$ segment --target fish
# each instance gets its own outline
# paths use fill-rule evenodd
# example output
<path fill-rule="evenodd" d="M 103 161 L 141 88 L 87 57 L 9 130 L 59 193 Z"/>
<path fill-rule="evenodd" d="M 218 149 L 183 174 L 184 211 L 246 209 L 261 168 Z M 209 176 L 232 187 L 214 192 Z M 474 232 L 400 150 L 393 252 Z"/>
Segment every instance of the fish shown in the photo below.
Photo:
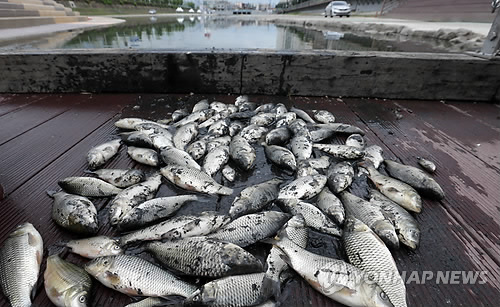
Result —
<path fill-rule="evenodd" d="M 234 120 L 245 120 L 249 119 L 257 114 L 256 112 L 251 110 L 246 110 L 248 111 L 240 111 L 233 113 L 229 115 L 229 119 Z"/>
<path fill-rule="evenodd" d="M 230 182 L 232 182 L 235 180 L 236 172 L 233 168 L 228 165 L 225 165 L 222 170 L 222 174 L 224 178 Z"/>
<path fill-rule="evenodd" d="M 154 173 L 143 182 L 125 189 L 116 195 L 110 204 L 109 215 L 111 225 L 119 227 L 121 220 L 126 213 L 139 204 L 153 198 L 156 194 L 161 184 L 161 175 L 158 173 Z"/>
<path fill-rule="evenodd" d="M 216 212 L 211 211 L 207 211 L 197 215 L 186 215 L 175 217 L 151 226 L 132 232 L 128 233 L 120 238 L 120 245 L 123 246 L 139 241 L 148 241 L 164 239 L 169 240 L 178 239 L 193 236 L 201 236 L 206 235 L 227 224 L 231 219 L 226 215 L 222 215 Z"/>
<path fill-rule="evenodd" d="M 325 186 L 319 195 L 316 201 L 316 206 L 322 211 L 333 219 L 337 225 L 343 225 L 345 217 L 345 210 L 343 204 L 337 196 L 331 192 L 329 188 Z"/>
<path fill-rule="evenodd" d="M 236 135 L 242 130 L 245 125 L 241 122 L 236 120 L 234 120 L 229 124 L 228 131 L 230 136 L 232 137 Z"/>
<path fill-rule="evenodd" d="M 178 127 L 178 128 L 173 136 L 173 140 L 174 144 L 175 147 L 181 150 L 185 150 L 185 148 L 189 143 L 195 139 L 198 134 L 198 125 L 195 123 L 191 123 Z"/>
<path fill-rule="evenodd" d="M 176 165 L 189 167 L 197 170 L 201 170 L 201 166 L 195 161 L 191 155 L 184 151 L 180 149 L 173 147 L 168 147 L 161 150 L 160 155 L 163 160 L 167 166 L 172 165 Z"/>
<path fill-rule="evenodd" d="M 275 122 L 276 117 L 276 113 L 258 113 L 257 115 L 253 116 L 250 120 L 250 124 L 260 126 L 267 127 L 271 125 Z"/>
<path fill-rule="evenodd" d="M 223 137 L 219 137 L 213 138 L 208 141 L 207 142 L 207 152 L 212 150 L 215 148 L 222 146 L 229 146 L 229 145 L 231 141 L 231 137 L 229 136 L 221 136 Z"/>
<path fill-rule="evenodd" d="M 383 150 L 380 146 L 376 145 L 373 145 L 366 147 L 364 151 L 365 155 L 362 159 L 361 164 L 370 164 L 376 169 L 378 169 L 380 165 L 384 160 L 383 155 Z M 367 170 L 363 168 L 359 168 L 359 173 L 360 175 L 364 174 L 368 174 Z"/>
<path fill-rule="evenodd" d="M 188 202 L 198 201 L 202 201 L 202 197 L 195 195 L 178 195 L 176 196 L 154 198 L 141 203 L 128 211 L 128 212 L 124 214 L 119 223 L 120 229 L 127 229 L 138 228 L 146 225 L 152 222 L 174 215 L 182 206 Z"/>
<path fill-rule="evenodd" d="M 266 113 L 274 111 L 276 107 L 276 104 L 272 103 L 268 103 L 261 105 L 256 108 L 255 111 L 255 112 L 259 113 L 263 112 Z"/>
<path fill-rule="evenodd" d="M 248 96 L 246 95 L 241 95 L 237 97 L 234 103 L 235 106 L 238 106 L 243 103 L 248 101 Z"/>
<path fill-rule="evenodd" d="M 348 306 L 393 307 L 381 287 L 377 284 L 364 278 L 365 274 L 362 270 L 352 265 L 341 260 L 318 255 L 308 251 L 294 243 L 284 235 L 272 240 L 266 240 L 267 243 L 271 243 L 280 249 L 285 255 L 281 258 L 310 285 L 320 293 L 335 301 Z"/>
<path fill-rule="evenodd" d="M 319 175 L 321 174 L 314 168 L 313 168 L 309 162 L 309 160 L 302 160 L 298 162 L 298 164 L 295 176 L 297 180 L 299 177 L 303 177 Z"/>
<path fill-rule="evenodd" d="M 224 118 L 223 114 L 224 115 L 228 115 L 221 112 L 220 113 L 216 113 L 212 116 L 207 119 L 200 124 L 198 126 L 199 129 L 206 128 L 210 127 L 212 125 L 219 120 Z"/>
<path fill-rule="evenodd" d="M 288 212 L 294 215 L 301 215 L 304 219 L 307 226 L 312 228 L 320 232 L 331 235 L 340 237 L 342 233 L 341 229 L 317 207 L 311 204 L 305 202 L 301 202 L 297 199 L 289 199 L 280 203 L 280 207 L 282 207 L 285 212 Z"/>
<path fill-rule="evenodd" d="M 277 165 L 293 172 L 297 170 L 297 165 L 295 157 L 293 153 L 289 150 L 283 147 L 276 145 L 267 145 L 266 143 L 262 143 L 263 148 L 264 146 L 266 156 L 270 161 Z"/>
<path fill-rule="evenodd" d="M 348 192 L 345 191 L 338 194 L 344 206 L 347 216 L 351 215 L 365 224 L 373 230 L 387 246 L 395 249 L 399 248 L 399 240 L 394 227 L 390 221 L 386 219 L 379 206 L 375 206 L 371 203 Z"/>
<path fill-rule="evenodd" d="M 358 134 L 351 134 L 346 140 L 345 145 L 357 148 L 362 151 L 365 147 L 365 141 L 362 135 Z"/>
<path fill-rule="evenodd" d="M 281 103 L 278 103 L 275 108 L 274 111 L 278 117 L 286 113 L 288 113 L 288 111 L 285 105 Z M 292 112 L 289 113 L 292 113 L 296 115 L 296 114 Z"/>
<path fill-rule="evenodd" d="M 140 147 L 147 148 L 152 148 L 154 147 L 153 143 L 151 139 L 148 135 L 143 132 L 139 131 L 132 131 L 130 132 L 123 132 L 119 134 L 119 135 L 124 143 L 130 146 Z"/>
<path fill-rule="evenodd" d="M 436 169 L 436 165 L 431 161 L 420 157 L 417 157 L 418 161 L 418 164 L 428 172 L 430 173 L 434 173 Z"/>
<path fill-rule="evenodd" d="M 230 195 L 233 193 L 233 189 L 224 186 L 216 182 L 214 179 L 204 172 L 190 167 L 178 165 L 168 165 L 160 170 L 162 175 L 175 185 L 186 190 L 209 194 Z"/>
<path fill-rule="evenodd" d="M 312 142 L 320 142 L 330 138 L 334 136 L 336 132 L 334 129 L 323 128 L 319 128 L 321 129 L 318 129 L 310 131 L 310 134 Z"/>
<path fill-rule="evenodd" d="M 314 124 L 313 127 L 317 129 L 325 129 L 329 130 L 333 132 L 333 134 L 337 133 L 348 134 L 356 134 L 365 135 L 364 131 L 360 128 L 355 126 L 343 123 L 330 123 L 326 124 Z"/>
<path fill-rule="evenodd" d="M 165 128 L 168 127 L 168 126 L 157 123 L 153 121 L 139 118 L 122 118 L 115 122 L 115 126 L 118 128 L 124 129 L 128 129 L 132 130 L 136 129 L 136 126 L 142 124 L 153 124 L 158 125 Z"/>
<path fill-rule="evenodd" d="M 251 273 L 253 274 L 235 275 L 225 277 L 211 281 L 205 284 L 185 300 L 185 305 L 190 306 L 195 305 L 197 306 L 202 305 L 218 307 L 237 306 L 253 306 L 265 302 L 272 294 L 271 290 L 267 285 L 265 273 Z"/>
<path fill-rule="evenodd" d="M 158 154 L 155 150 L 147 148 L 141 148 L 130 146 L 128 146 L 127 152 L 130 157 L 131 158 L 135 161 L 140 163 L 143 164 L 151 166 L 158 166 L 159 164 L 159 159 Z"/>
<path fill-rule="evenodd" d="M 244 274 L 258 272 L 262 271 L 263 267 L 261 262 L 251 254 L 235 244 L 220 242 L 216 240 L 204 237 L 190 237 L 174 241 L 160 242 L 151 242 L 146 245 L 146 250 L 154 255 L 155 258 L 165 267 L 189 276 L 198 276 L 216 278 L 231 275 Z"/>
<path fill-rule="evenodd" d="M 92 202 L 86 197 L 66 193 L 62 191 L 58 192 L 48 191 L 47 194 L 54 199 L 54 203 L 52 207 L 52 218 L 55 223 L 69 231 L 80 234 L 89 235 L 97 234 L 98 228 L 97 210 Z"/>
<path fill-rule="evenodd" d="M 370 203 L 380 208 L 384 216 L 393 224 L 399 239 L 399 241 L 414 251 L 418 248 L 420 240 L 420 230 L 417 222 L 410 213 L 400 206 L 392 201 L 376 190 L 372 189 L 370 191 Z"/>
<path fill-rule="evenodd" d="M 121 145 L 121 139 L 117 139 L 110 141 L 91 148 L 87 155 L 87 160 L 90 170 L 94 170 L 105 164 L 107 162 L 114 156 L 117 154 L 119 149 Z"/>
<path fill-rule="evenodd" d="M 316 123 L 306 112 L 300 109 L 293 107 L 289 110 L 292 112 L 293 112 L 299 117 L 306 122 L 314 124 L 315 123 Z"/>
<path fill-rule="evenodd" d="M 207 148 L 207 142 L 203 140 L 197 140 L 192 143 L 186 148 L 186 152 L 195 160 L 199 160 L 200 159 L 206 154 Z"/>
<path fill-rule="evenodd" d="M 102 180 L 97 178 L 87 177 L 68 177 L 64 179 L 57 182 L 62 189 L 71 194 L 75 194 L 86 197 L 106 197 L 115 195 L 121 192 L 123 189 L 118 188 L 113 185 Z"/>
<path fill-rule="evenodd" d="M 0 285 L 3 293 L 12 307 L 25 307 L 32 306 L 31 298 L 34 297 L 34 289 L 37 282 L 41 264 L 43 257 L 43 241 L 40 234 L 31 223 L 24 223 L 16 227 L 8 236 L 0 247 Z"/>
<path fill-rule="evenodd" d="M 238 218 L 214 232 L 208 235 L 208 237 L 221 241 L 235 244 L 241 247 L 245 247 L 275 234 L 291 216 L 289 214 L 276 211 L 267 211 L 245 215 Z"/>
<path fill-rule="evenodd" d="M 328 156 L 324 155 L 319 158 L 312 159 L 308 159 L 307 161 L 311 167 L 315 168 L 313 169 L 325 170 L 329 168 L 330 164 L 330 159 Z"/>
<path fill-rule="evenodd" d="M 238 112 L 238 107 L 233 104 L 229 104 L 228 106 L 227 104 L 227 111 L 230 113 L 228 114 L 232 114 Z"/>
<path fill-rule="evenodd" d="M 296 119 L 294 120 L 288 124 L 288 127 L 290 130 L 294 135 L 297 134 L 310 132 L 305 121 L 301 119 Z"/>
<path fill-rule="evenodd" d="M 141 132 L 148 136 L 152 143 L 155 149 L 160 150 L 166 147 L 174 147 L 173 140 L 173 135 L 166 129 L 162 127 L 157 125 L 147 124 L 136 125 L 136 129 Z"/>
<path fill-rule="evenodd" d="M 345 251 L 350 263 L 366 273 L 372 282 L 379 285 L 386 295 L 389 301 L 393 306 L 402 307 L 407 306 L 406 299 L 406 289 L 395 262 L 389 250 L 376 234 L 366 225 L 362 221 L 349 216 L 346 220 L 342 240 Z"/>
<path fill-rule="evenodd" d="M 164 298 L 154 297 L 149 297 L 142 300 L 129 304 L 128 304 L 124 307 L 149 307 L 164 306 L 167 304 L 168 300 L 162 299 Z"/>
<path fill-rule="evenodd" d="M 309 159 L 312 155 L 313 145 L 309 131 L 305 130 L 295 134 L 292 138 L 290 142 L 291 150 L 297 159 L 297 161 Z"/>
<path fill-rule="evenodd" d="M 250 143 L 255 143 L 259 141 L 268 131 L 268 129 L 267 128 L 255 125 L 249 125 L 245 127 L 239 132 L 239 135 L 245 139 Z"/>
<path fill-rule="evenodd" d="M 327 181 L 327 177 L 323 175 L 315 175 L 311 176 L 301 177 L 289 183 L 283 187 L 281 189 L 278 196 L 278 199 L 309 199 L 319 194 L 326 184 Z"/>
<path fill-rule="evenodd" d="M 98 236 L 94 237 L 76 240 L 72 240 L 65 243 L 62 245 L 70 249 L 71 252 L 79 255 L 86 258 L 92 259 L 105 256 L 109 256 L 121 254 L 124 252 L 117 240 L 110 238 L 106 236 Z"/>
<path fill-rule="evenodd" d="M 209 151 L 206 155 L 204 159 L 203 166 L 202 170 L 210 176 L 214 176 L 229 160 L 230 156 L 229 155 L 229 146 L 220 146 Z"/>
<path fill-rule="evenodd" d="M 211 103 L 210 106 L 211 109 L 215 110 L 215 112 L 219 113 L 223 111 L 227 110 L 228 106 L 221 102 L 215 101 Z"/>
<path fill-rule="evenodd" d="M 174 111 L 171 116 L 172 122 L 176 122 L 180 120 L 190 114 L 187 109 L 178 109 Z"/>
<path fill-rule="evenodd" d="M 230 157 L 238 166 L 247 171 L 255 166 L 256 154 L 255 150 L 249 143 L 246 139 L 240 136 L 235 136 L 231 141 L 229 148 Z"/>
<path fill-rule="evenodd" d="M 281 145 L 285 144 L 289 141 L 291 137 L 291 133 L 287 127 L 280 127 L 272 130 L 267 133 L 265 139 L 266 144 L 271 145 Z"/>
<path fill-rule="evenodd" d="M 141 258 L 127 255 L 116 255 L 96 258 L 86 264 L 84 268 L 91 275 L 105 286 L 125 294 L 133 296 L 140 296 L 163 297 L 174 295 L 188 297 L 196 291 L 197 287 L 180 279 L 171 273 Z"/>
<path fill-rule="evenodd" d="M 344 190 L 351 185 L 354 175 L 354 170 L 352 166 L 349 162 L 344 161 L 334 165 L 329 169 L 327 174 L 328 178 L 328 185 L 333 193 L 339 193 Z"/>
<path fill-rule="evenodd" d="M 44 285 L 47 296 L 51 300 L 53 304 L 59 307 L 83 307 L 90 306 L 90 293 L 92 285 L 92 280 L 85 270 L 73 264 L 62 259 L 57 255 L 52 255 L 47 258 L 47 264 L 44 276 Z"/>
<path fill-rule="evenodd" d="M 192 113 L 195 113 L 200 111 L 205 110 L 210 108 L 210 104 L 209 104 L 207 99 L 203 99 L 198 102 L 193 106 Z"/>
<path fill-rule="evenodd" d="M 145 176 L 144 172 L 142 170 L 134 169 L 100 169 L 95 171 L 84 171 L 87 173 L 95 175 L 99 178 L 119 188 L 126 188 L 138 183 L 144 180 Z"/>
<path fill-rule="evenodd" d="M 390 175 L 390 176 L 400 180 L 406 183 L 414 188 L 423 195 L 436 200 L 441 200 L 445 198 L 445 193 L 439 184 L 431 177 L 426 173 L 420 169 L 412 166 L 406 165 L 401 164 L 394 161 L 388 160 L 384 160 L 385 168 Z"/>
<path fill-rule="evenodd" d="M 290 126 L 291 123 L 297 119 L 297 115 L 295 113 L 291 112 L 286 112 L 282 114 L 280 114 L 276 113 L 276 125 L 275 123 L 276 128 L 285 128 L 289 126 Z"/>
<path fill-rule="evenodd" d="M 355 147 L 345 145 L 327 144 L 313 144 L 313 148 L 316 148 L 325 152 L 329 154 L 338 159 L 355 159 L 362 158 L 365 153 L 361 150 Z"/>
<path fill-rule="evenodd" d="M 215 136 L 223 136 L 229 133 L 229 126 L 230 122 L 228 118 L 224 118 L 215 122 L 210 126 L 208 130 L 208 134 Z"/>
<path fill-rule="evenodd" d="M 239 195 L 234 200 L 229 210 L 229 215 L 233 218 L 235 218 L 245 214 L 257 212 L 264 208 L 271 203 L 277 198 L 279 191 L 279 185 L 284 181 L 276 178 L 254 185 L 252 185 L 242 190 Z"/>
<path fill-rule="evenodd" d="M 257 108 L 257 104 L 253 102 L 245 101 L 247 102 L 242 102 L 238 107 L 238 111 L 241 112 L 251 111 L 255 113 L 255 109 Z"/>
<path fill-rule="evenodd" d="M 407 184 L 388 176 L 386 176 L 378 172 L 374 167 L 369 164 L 360 163 L 360 166 L 365 168 L 368 172 L 368 178 L 374 183 L 376 187 L 381 193 L 407 210 L 417 213 L 420 213 L 422 209 L 422 201 L 420 196 L 415 189 Z"/>
<path fill-rule="evenodd" d="M 195 122 L 200 123 L 206 120 L 210 117 L 214 115 L 215 111 L 212 109 L 204 109 L 192 113 L 186 117 L 173 124 L 174 127 L 180 127 Z"/>
<path fill-rule="evenodd" d="M 328 124 L 335 123 L 335 116 L 330 112 L 326 110 L 312 110 L 313 116 L 315 120 L 319 122 L 324 124 Z"/>

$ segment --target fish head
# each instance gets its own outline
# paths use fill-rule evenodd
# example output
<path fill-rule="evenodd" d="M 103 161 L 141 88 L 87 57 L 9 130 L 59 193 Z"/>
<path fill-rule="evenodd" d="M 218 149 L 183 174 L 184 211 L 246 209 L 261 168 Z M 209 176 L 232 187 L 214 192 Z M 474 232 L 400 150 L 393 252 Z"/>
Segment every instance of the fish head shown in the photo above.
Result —
<path fill-rule="evenodd" d="M 388 221 L 384 220 L 376 222 L 373 226 L 375 232 L 382 240 L 388 247 L 396 249 L 399 248 L 399 240 L 397 235 L 392 224 Z"/>
<path fill-rule="evenodd" d="M 67 290 L 64 295 L 64 306 L 75 307 L 85 307 L 89 306 L 90 301 L 89 298 L 90 293 L 86 290 L 80 288 L 82 287 L 73 287 Z"/>
<path fill-rule="evenodd" d="M 99 167 L 105 160 L 101 153 L 97 152 L 89 152 L 87 158 L 88 164 L 90 169 L 95 169 Z"/>
<path fill-rule="evenodd" d="M 373 282 L 363 284 L 361 293 L 365 306 L 382 307 L 394 307 L 394 306 L 389 299 L 387 295 L 381 288 L 378 284 Z"/>
<path fill-rule="evenodd" d="M 231 275 L 242 274 L 262 271 L 263 266 L 260 260 L 259 260 L 251 254 L 247 252 L 240 247 L 232 243 L 224 244 L 224 250 L 222 262 L 226 265 L 230 267 L 228 273 Z"/>
<path fill-rule="evenodd" d="M 242 215 L 249 210 L 252 203 L 251 199 L 245 198 L 236 197 L 229 211 L 229 216 L 233 219 L 234 219 Z"/>
<path fill-rule="evenodd" d="M 197 290 L 188 297 L 185 299 L 184 304 L 188 306 L 193 305 L 198 306 L 204 304 L 208 305 L 210 301 L 211 302 L 215 301 L 216 299 L 215 295 L 210 294 L 205 291 L 205 288 L 209 288 L 212 289 L 209 284 L 205 284 L 202 288 Z M 213 293 L 213 290 L 208 292 Z"/>
<path fill-rule="evenodd" d="M 406 203 L 410 205 L 413 209 L 412 211 L 417 212 L 415 213 L 420 213 L 422 208 L 422 201 L 420 195 L 415 191 L 407 190 L 403 192 L 404 194 L 404 198 Z"/>
<path fill-rule="evenodd" d="M 96 278 L 104 274 L 107 274 L 113 265 L 115 256 L 104 256 L 106 257 L 102 257 L 96 258 L 89 262 L 84 266 L 85 271 Z"/>
<path fill-rule="evenodd" d="M 98 226 L 97 215 L 91 212 L 80 211 L 78 212 L 74 212 L 68 216 L 68 220 L 67 221 L 68 225 L 68 229 L 70 229 L 75 232 L 83 234 L 93 235 L 98 232 Z"/>
<path fill-rule="evenodd" d="M 420 239 L 420 230 L 412 226 L 407 226 L 407 227 L 403 225 L 402 229 L 399 232 L 399 240 L 404 244 L 409 247 L 413 250 L 415 250 L 418 248 Z"/>
<path fill-rule="evenodd" d="M 115 255 L 123 254 L 124 251 L 118 243 L 117 241 L 113 240 L 104 245 L 102 248 L 100 254 L 101 252 L 102 256 Z"/>
<path fill-rule="evenodd" d="M 123 213 L 122 208 L 119 206 L 111 206 L 109 210 L 109 216 L 111 225 L 116 226 L 120 221 L 122 217 Z"/>
<path fill-rule="evenodd" d="M 350 215 L 345 218 L 344 225 L 344 233 L 361 232 L 369 231 L 370 230 L 368 226 L 361 221 L 354 217 Z"/>

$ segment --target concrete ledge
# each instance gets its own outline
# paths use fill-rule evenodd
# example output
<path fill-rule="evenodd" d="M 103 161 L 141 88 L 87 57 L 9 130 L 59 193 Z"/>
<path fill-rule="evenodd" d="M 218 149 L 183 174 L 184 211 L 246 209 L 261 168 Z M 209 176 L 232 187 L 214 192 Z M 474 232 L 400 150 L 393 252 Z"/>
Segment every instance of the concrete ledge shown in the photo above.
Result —
<path fill-rule="evenodd" d="M 237 51 L 233 52 L 217 51 L 197 51 L 189 52 L 154 50 L 150 51 L 124 50 L 62 50 L 58 51 L 14 52 L 0 53 L 0 65 L 4 73 L 0 81 L 0 92 L 8 93 L 59 92 L 147 92 L 170 93 L 242 93 L 247 94 L 332 96 L 438 100 L 498 101 L 500 93 L 500 61 L 483 59 L 459 54 L 396 53 L 372 52 L 317 52 Z"/>

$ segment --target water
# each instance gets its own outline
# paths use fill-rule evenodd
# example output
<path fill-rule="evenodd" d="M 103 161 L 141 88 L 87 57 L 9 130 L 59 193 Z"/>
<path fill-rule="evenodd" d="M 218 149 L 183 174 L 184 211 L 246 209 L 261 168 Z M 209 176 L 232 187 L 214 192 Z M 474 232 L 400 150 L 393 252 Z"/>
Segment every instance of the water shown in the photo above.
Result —
<path fill-rule="evenodd" d="M 127 17 L 125 23 L 111 27 L 85 31 L 79 31 L 62 33 L 32 41 L 15 43 L 3 48 L 10 49 L 96 49 L 107 48 L 140 49 L 206 50 L 212 48 L 229 50 L 240 49 L 302 50 L 313 50 L 393 51 L 414 52 L 442 52 L 446 50 L 432 42 L 419 42 L 404 40 L 397 36 L 391 37 L 382 36 L 378 37 L 372 34 L 339 32 L 331 30 L 322 30 L 293 26 L 286 26 L 278 25 L 249 16 L 236 18 L 231 16 L 151 17 Z"/>

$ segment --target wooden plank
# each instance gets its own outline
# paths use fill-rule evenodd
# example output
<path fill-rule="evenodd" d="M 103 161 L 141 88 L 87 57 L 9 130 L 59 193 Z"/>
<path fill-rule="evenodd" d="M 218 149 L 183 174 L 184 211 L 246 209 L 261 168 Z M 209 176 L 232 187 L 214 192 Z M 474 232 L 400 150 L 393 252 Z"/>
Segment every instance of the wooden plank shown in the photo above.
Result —
<path fill-rule="evenodd" d="M 37 102 L 47 97 L 48 96 L 42 95 L 16 95 L 18 96 L 13 96 L 6 98 L 2 101 L 4 102 L 0 104 L 0 116 L 21 108 L 25 107 L 29 105 Z"/>

